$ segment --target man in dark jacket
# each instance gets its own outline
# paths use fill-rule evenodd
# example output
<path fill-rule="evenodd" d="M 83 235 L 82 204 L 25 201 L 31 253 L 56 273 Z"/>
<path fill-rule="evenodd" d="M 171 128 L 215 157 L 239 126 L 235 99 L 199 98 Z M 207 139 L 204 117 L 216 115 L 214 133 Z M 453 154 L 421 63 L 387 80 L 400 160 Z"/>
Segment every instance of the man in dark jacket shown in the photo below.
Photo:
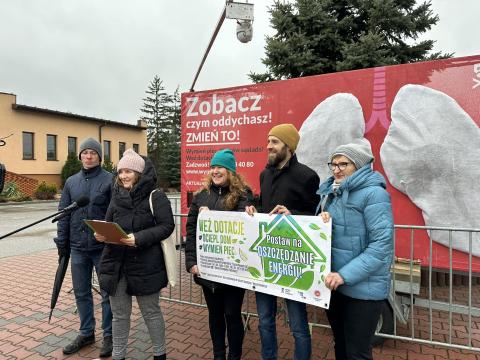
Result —
<path fill-rule="evenodd" d="M 295 127 L 291 124 L 282 124 L 274 127 L 269 132 L 267 145 L 268 155 L 268 164 L 260 175 L 260 196 L 258 206 L 258 211 L 263 213 L 293 215 L 314 215 L 319 198 L 316 192 L 319 186 L 319 177 L 314 171 L 305 165 L 298 162 L 295 152 L 300 137 Z M 272 295 L 256 292 L 256 300 L 259 319 L 259 327 L 262 349 L 262 356 L 264 360 L 277 360 L 277 348 L 276 325 L 275 319 L 277 311 L 277 298 Z M 311 358 L 311 339 L 307 319 L 306 304 L 291 300 L 285 299 L 288 312 L 290 328 L 295 340 L 294 360 L 306 360 Z M 257 211 L 254 206 L 246 208 L 247 213 L 252 214 Z"/>
<path fill-rule="evenodd" d="M 71 266 L 72 280 L 77 309 L 80 319 L 80 334 L 62 350 L 64 354 L 73 354 L 82 348 L 95 342 L 95 329 L 94 306 L 91 287 L 92 279 L 92 271 L 94 266 L 97 273 L 104 244 L 96 241 L 91 230 L 87 226 L 83 220 L 88 219 L 104 220 L 110 200 L 113 175 L 101 168 L 102 150 L 100 143 L 91 137 L 80 143 L 79 158 L 82 163 L 82 169 L 76 174 L 68 178 L 64 186 L 58 210 L 64 209 L 82 196 L 86 196 L 90 199 L 89 206 L 77 210 L 65 217 L 59 220 L 57 228 L 57 237 L 54 239 L 60 255 L 68 251 L 71 251 Z M 104 341 L 100 352 L 100 357 L 107 357 L 111 355 L 112 349 L 112 315 L 107 293 L 102 292 L 102 325 Z"/>

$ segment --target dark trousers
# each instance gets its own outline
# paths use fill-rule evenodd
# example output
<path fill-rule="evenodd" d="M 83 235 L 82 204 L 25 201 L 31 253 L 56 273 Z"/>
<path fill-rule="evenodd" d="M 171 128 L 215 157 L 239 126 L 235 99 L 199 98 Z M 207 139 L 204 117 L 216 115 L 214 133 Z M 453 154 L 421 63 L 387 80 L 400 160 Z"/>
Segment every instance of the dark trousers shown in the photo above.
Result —
<path fill-rule="evenodd" d="M 331 297 L 329 310 L 326 310 L 327 316 L 333 332 L 335 344 L 335 354 L 336 360 L 355 360 L 359 359 L 372 360 L 372 348 L 371 343 L 381 311 L 381 307 L 383 300 L 360 300 L 349 297 L 342 294 L 337 291 L 333 291 Z"/>
<path fill-rule="evenodd" d="M 222 287 L 212 292 L 210 288 L 202 286 L 209 313 L 209 325 L 213 346 L 214 357 L 219 358 L 225 358 L 226 351 L 225 340 L 225 334 L 227 335 L 229 350 L 228 359 L 232 360 L 241 358 L 244 333 L 244 326 L 241 311 L 245 290 L 240 288 L 226 285 L 222 285 Z"/>

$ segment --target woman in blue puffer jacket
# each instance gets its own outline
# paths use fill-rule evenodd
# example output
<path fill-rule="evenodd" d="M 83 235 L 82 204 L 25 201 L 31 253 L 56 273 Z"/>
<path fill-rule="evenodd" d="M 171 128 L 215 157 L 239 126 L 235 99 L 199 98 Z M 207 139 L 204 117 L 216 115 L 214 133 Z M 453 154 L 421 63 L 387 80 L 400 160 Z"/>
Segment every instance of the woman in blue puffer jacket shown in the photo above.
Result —
<path fill-rule="evenodd" d="M 325 222 L 332 218 L 332 242 L 331 273 L 326 276 L 325 284 L 332 292 L 330 305 L 326 313 L 334 334 L 336 359 L 373 359 L 371 343 L 381 311 L 382 303 L 388 296 L 390 284 L 390 268 L 393 256 L 393 218 L 390 197 L 386 190 L 386 182 L 381 174 L 372 170 L 373 154 L 368 140 L 360 140 L 354 143 L 340 146 L 332 154 L 328 165 L 334 175 L 320 185 L 318 194 L 322 197 L 317 211 Z"/>

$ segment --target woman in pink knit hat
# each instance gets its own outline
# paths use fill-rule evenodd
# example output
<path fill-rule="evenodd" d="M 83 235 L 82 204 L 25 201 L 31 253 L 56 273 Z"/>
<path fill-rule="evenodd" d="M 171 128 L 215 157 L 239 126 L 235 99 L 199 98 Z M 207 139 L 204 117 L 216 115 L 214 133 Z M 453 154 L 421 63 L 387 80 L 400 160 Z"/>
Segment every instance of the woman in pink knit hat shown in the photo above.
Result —
<path fill-rule="evenodd" d="M 125 359 L 129 334 L 132 303 L 132 296 L 136 296 L 137 301 L 152 341 L 154 360 L 166 360 L 164 319 L 159 304 L 159 293 L 167 284 L 167 274 L 161 245 L 161 241 L 168 238 L 174 229 L 174 221 L 169 200 L 162 191 L 155 191 L 152 195 L 153 216 L 149 203 L 150 193 L 156 189 L 157 178 L 153 164 L 149 159 L 145 159 L 129 148 L 124 153 L 117 166 L 118 175 L 112 193 L 112 198 L 106 216 L 106 220 L 116 222 L 129 236 L 121 240 L 122 244 L 106 244 L 101 259 L 99 275 L 100 288 L 109 294 L 113 317 L 113 359 Z M 107 240 L 100 234 L 94 234 L 98 242 Z"/>

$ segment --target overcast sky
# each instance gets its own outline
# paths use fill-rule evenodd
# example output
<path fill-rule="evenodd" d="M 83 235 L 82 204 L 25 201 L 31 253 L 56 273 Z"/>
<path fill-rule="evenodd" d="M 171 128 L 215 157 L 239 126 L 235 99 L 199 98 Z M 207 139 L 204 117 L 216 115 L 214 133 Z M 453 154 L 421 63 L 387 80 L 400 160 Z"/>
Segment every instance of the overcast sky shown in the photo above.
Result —
<path fill-rule="evenodd" d="M 131 123 L 135 123 L 139 117 L 145 90 L 155 74 L 159 75 L 169 92 L 178 86 L 181 92 L 188 91 L 224 5 L 223 0 L 0 0 L 0 92 L 17 94 L 17 103 Z M 242 44 L 235 37 L 235 20 L 225 20 L 196 85 L 194 90 L 201 90 L 247 84 L 249 71 L 261 72 L 265 70 L 261 62 L 264 53 L 265 35 L 271 33 L 267 8 L 273 0 L 251 0 L 255 5 L 254 38 L 249 44 Z M 433 0 L 433 11 L 440 16 L 440 22 L 425 37 L 436 40 L 435 51 L 454 52 L 457 57 L 480 54 L 479 0 Z"/>

